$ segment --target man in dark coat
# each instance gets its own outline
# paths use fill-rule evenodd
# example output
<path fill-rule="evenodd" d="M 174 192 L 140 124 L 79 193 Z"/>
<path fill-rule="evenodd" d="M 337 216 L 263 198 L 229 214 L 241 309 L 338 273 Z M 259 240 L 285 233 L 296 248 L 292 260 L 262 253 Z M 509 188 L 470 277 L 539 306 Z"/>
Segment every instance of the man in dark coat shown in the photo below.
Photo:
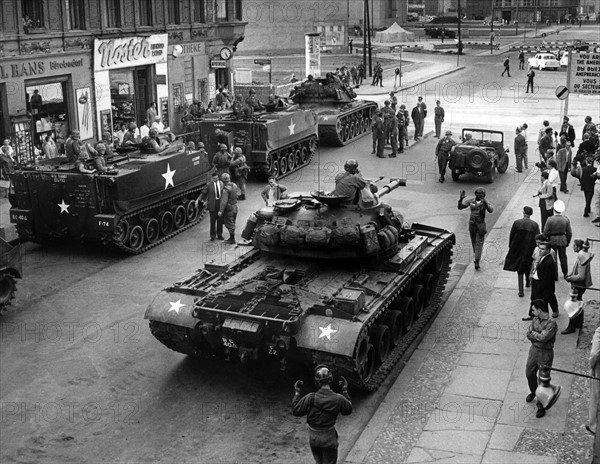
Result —
<path fill-rule="evenodd" d="M 524 136 L 522 135 L 522 131 L 520 127 L 517 127 L 515 133 L 516 135 L 514 141 L 514 149 L 516 160 L 516 171 L 521 173 L 523 168 L 523 162 L 526 155 L 527 149 L 527 143 Z"/>
<path fill-rule="evenodd" d="M 563 119 L 563 123 L 560 128 L 559 135 L 561 135 L 565 134 L 566 138 L 571 144 L 571 146 L 574 146 L 574 142 L 576 137 L 575 132 L 573 127 L 569 122 L 569 117 L 564 115 Z"/>
<path fill-rule="evenodd" d="M 540 230 L 538 224 L 530 218 L 533 213 L 533 209 L 527 205 L 523 209 L 523 218 L 515 221 L 512 226 L 509 237 L 509 250 L 505 260 L 503 269 L 507 271 L 517 272 L 518 282 L 518 293 L 519 297 L 524 297 L 524 276 L 526 276 L 526 286 L 530 287 L 529 274 L 532 264 L 532 254 L 536 247 L 535 236 L 539 234 Z"/>
<path fill-rule="evenodd" d="M 423 98 L 418 96 L 418 103 L 413 109 L 411 113 L 411 117 L 413 121 L 415 128 L 414 140 L 419 140 L 423 133 L 424 121 L 427 114 L 426 106 L 423 102 Z"/>
<path fill-rule="evenodd" d="M 558 304 L 555 293 L 555 282 L 557 279 L 557 265 L 551 253 L 550 243 L 547 240 L 547 236 L 538 242 L 538 260 L 533 265 L 530 276 L 531 286 L 531 302 L 537 299 L 541 299 L 552 308 L 552 317 L 556 318 L 559 314 L 558 308 Z M 534 316 L 531 307 L 527 317 L 522 320 L 532 320 Z"/>
<path fill-rule="evenodd" d="M 219 175 L 217 171 L 213 171 L 212 176 L 212 181 L 207 184 L 206 189 L 203 190 L 200 196 L 199 200 L 206 204 L 210 217 L 210 240 L 213 241 L 217 238 L 223 241 L 223 217 L 219 214 L 221 203 L 221 199 L 223 192 L 223 182 L 219 180 Z"/>
<path fill-rule="evenodd" d="M 591 157 L 581 161 L 581 174 L 580 178 L 581 190 L 583 191 L 585 198 L 584 217 L 589 217 L 589 213 L 591 212 L 591 203 L 594 193 L 594 184 L 596 178 L 594 174 L 597 169 L 593 166 L 593 162 Z"/>

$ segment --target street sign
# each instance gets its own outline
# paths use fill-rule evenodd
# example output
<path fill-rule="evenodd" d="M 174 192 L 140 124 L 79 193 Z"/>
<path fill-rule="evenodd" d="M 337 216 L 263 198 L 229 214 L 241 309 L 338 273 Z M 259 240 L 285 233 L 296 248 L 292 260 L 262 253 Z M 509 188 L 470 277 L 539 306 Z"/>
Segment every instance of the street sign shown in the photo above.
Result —
<path fill-rule="evenodd" d="M 267 58 L 268 59 L 256 59 L 254 60 L 254 64 L 261 65 L 270 65 L 271 63 L 271 59 Z"/>
<path fill-rule="evenodd" d="M 227 68 L 227 61 L 225 60 L 211 60 L 210 63 L 210 68 L 214 69 L 217 68 Z"/>
<path fill-rule="evenodd" d="M 600 54 L 583 52 L 580 53 L 572 52 L 569 61 L 569 91 L 579 94 L 585 94 L 600 95 Z"/>
<path fill-rule="evenodd" d="M 561 100 L 563 100 L 567 98 L 569 93 L 569 91 L 566 86 L 558 86 L 555 93 L 557 98 Z"/>
<path fill-rule="evenodd" d="M 271 70 L 271 65 L 269 64 L 265 65 L 263 65 L 263 71 L 268 72 Z"/>

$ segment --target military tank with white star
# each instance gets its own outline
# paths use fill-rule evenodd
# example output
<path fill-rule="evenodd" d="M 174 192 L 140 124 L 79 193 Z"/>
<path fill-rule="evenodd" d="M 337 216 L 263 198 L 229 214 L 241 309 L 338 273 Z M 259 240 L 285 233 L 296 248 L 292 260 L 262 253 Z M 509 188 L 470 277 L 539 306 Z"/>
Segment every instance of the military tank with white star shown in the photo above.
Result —
<path fill-rule="evenodd" d="M 368 191 L 357 204 L 323 192 L 293 195 L 255 213 L 248 221 L 242 237 L 252 240 L 252 248 L 229 264 L 208 263 L 193 275 L 172 285 L 158 294 L 146 311 L 152 334 L 167 347 L 185 354 L 244 363 L 270 359 L 285 369 L 290 362 L 298 362 L 309 367 L 325 363 L 338 375 L 344 375 L 355 389 L 376 390 L 438 312 L 450 269 L 454 234 L 444 230 L 420 224 L 408 225 L 400 214 L 381 200 L 402 182 L 395 179 L 380 190 L 378 196 L 369 196 Z"/>
<path fill-rule="evenodd" d="M 111 156 L 107 162 L 116 167 L 105 173 L 79 173 L 64 157 L 51 159 L 34 165 L 20 167 L 11 177 L 12 189 L 9 194 L 11 223 L 15 223 L 20 239 L 41 243 L 57 240 L 97 240 L 108 246 L 114 246 L 128 254 L 139 254 L 163 242 L 198 223 L 205 212 L 196 201 L 201 191 L 210 179 L 211 164 L 202 151 L 186 151 L 183 144 L 172 143 L 172 149 L 159 154 L 144 153 L 137 151 Z"/>

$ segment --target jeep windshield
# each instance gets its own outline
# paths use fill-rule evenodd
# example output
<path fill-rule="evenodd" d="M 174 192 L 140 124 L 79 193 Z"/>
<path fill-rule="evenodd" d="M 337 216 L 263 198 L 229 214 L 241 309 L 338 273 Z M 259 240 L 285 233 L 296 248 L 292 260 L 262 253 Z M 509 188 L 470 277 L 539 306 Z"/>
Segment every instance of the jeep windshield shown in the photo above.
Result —
<path fill-rule="evenodd" d="M 466 135 L 471 134 L 473 140 L 479 142 L 480 145 L 502 144 L 504 135 L 502 131 L 493 131 L 473 129 L 466 129 L 466 128 L 462 130 L 462 139 L 463 141 L 467 139 Z"/>

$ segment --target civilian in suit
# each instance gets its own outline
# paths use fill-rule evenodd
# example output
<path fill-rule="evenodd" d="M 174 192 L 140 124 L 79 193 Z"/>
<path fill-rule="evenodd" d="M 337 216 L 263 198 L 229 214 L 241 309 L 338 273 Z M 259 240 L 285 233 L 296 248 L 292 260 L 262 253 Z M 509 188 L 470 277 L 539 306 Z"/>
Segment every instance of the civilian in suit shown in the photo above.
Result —
<path fill-rule="evenodd" d="M 224 187 L 223 182 L 219 180 L 218 172 L 214 171 L 212 174 L 212 180 L 202 192 L 199 199 L 206 204 L 209 212 L 210 220 L 210 240 L 213 241 L 217 238 L 223 241 L 223 217 L 220 213 L 221 199 Z"/>
<path fill-rule="evenodd" d="M 531 301 L 541 299 L 552 308 L 552 317 L 555 318 L 559 316 L 558 305 L 555 293 L 555 283 L 557 275 L 557 265 L 551 253 L 550 243 L 547 240 L 538 242 L 538 253 L 539 259 L 533 264 L 530 278 L 532 291 L 531 292 Z M 530 306 L 529 316 L 522 320 L 532 320 L 534 315 Z"/>

